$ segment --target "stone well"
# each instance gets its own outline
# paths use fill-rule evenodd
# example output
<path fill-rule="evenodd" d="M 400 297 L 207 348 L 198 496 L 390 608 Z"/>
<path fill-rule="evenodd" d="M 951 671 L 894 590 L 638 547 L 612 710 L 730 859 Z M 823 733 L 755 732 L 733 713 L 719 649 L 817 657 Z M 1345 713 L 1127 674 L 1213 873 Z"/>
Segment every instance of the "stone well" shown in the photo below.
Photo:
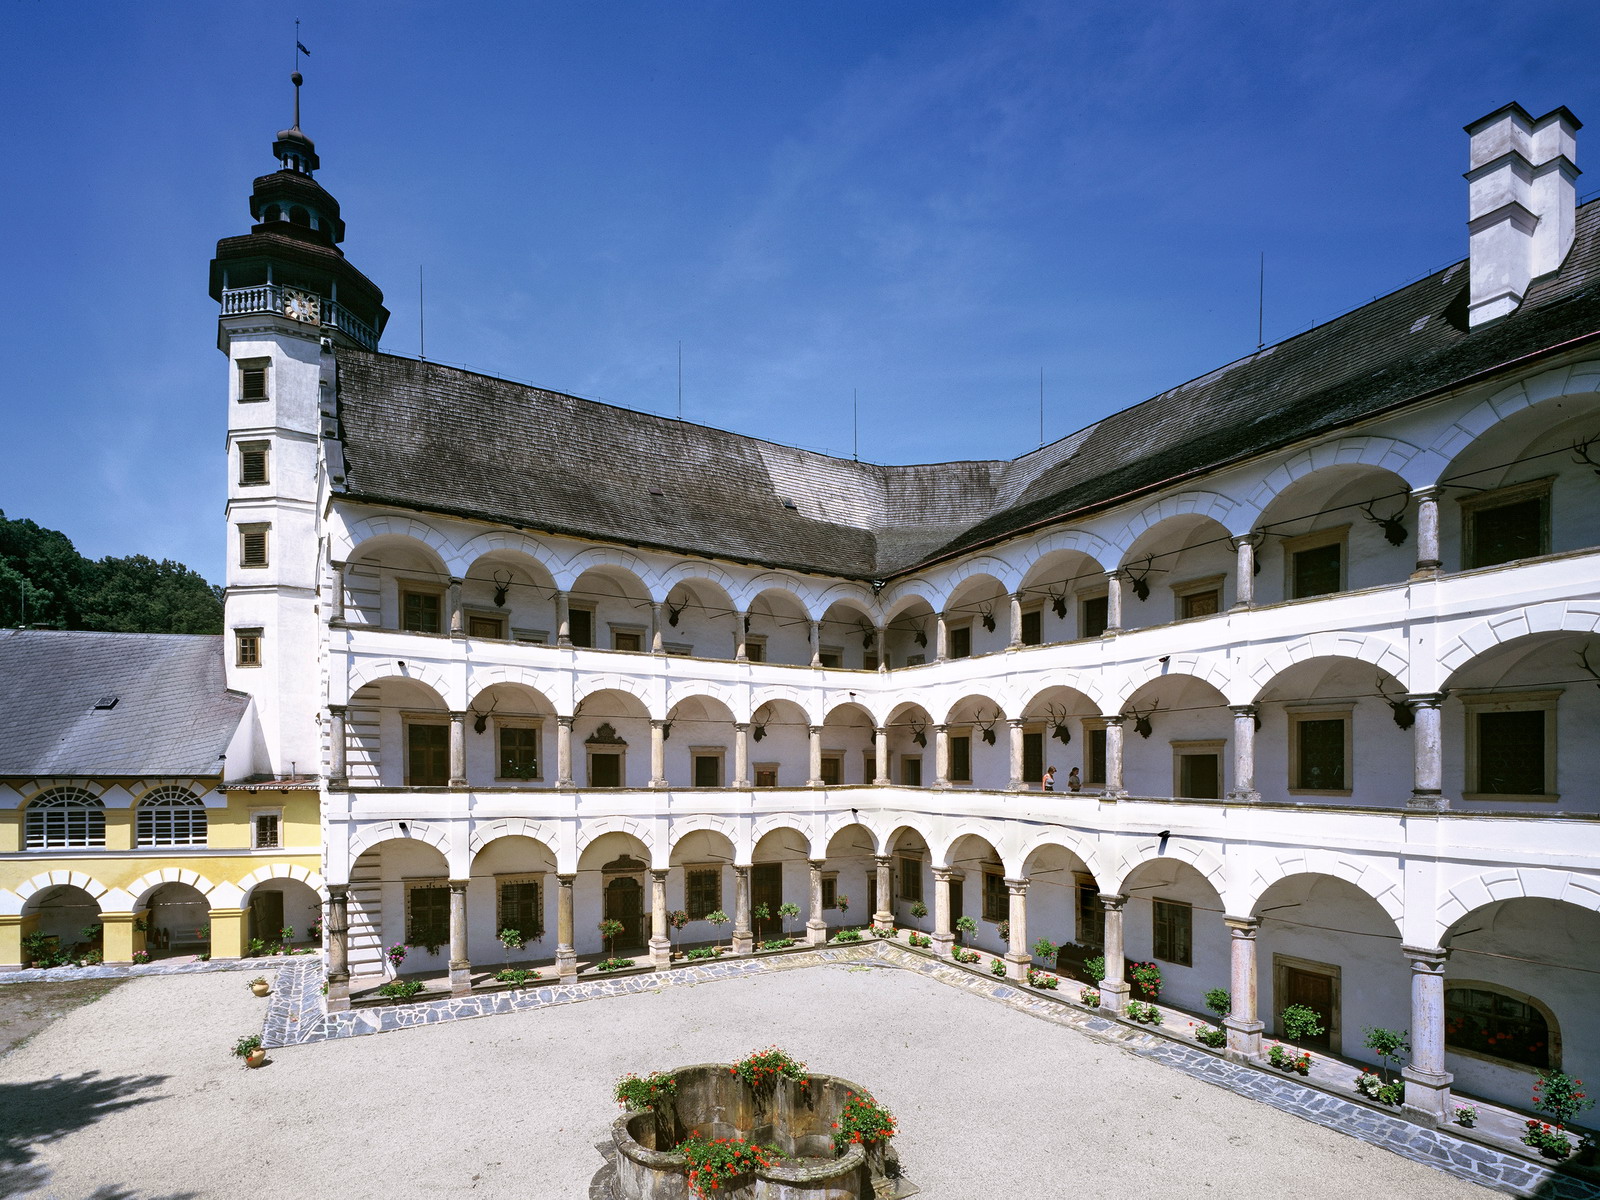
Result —
<path fill-rule="evenodd" d="M 840 1153 L 833 1148 L 833 1127 L 851 1094 L 863 1094 L 864 1088 L 830 1075 L 808 1074 L 803 1081 L 780 1077 L 772 1084 L 753 1089 L 726 1064 L 698 1064 L 671 1072 L 677 1083 L 677 1095 L 659 1110 L 631 1113 L 617 1119 L 611 1133 L 616 1153 L 614 1187 L 617 1200 L 691 1200 L 686 1159 L 675 1147 L 695 1132 L 707 1139 L 740 1137 L 755 1144 L 776 1146 L 786 1154 L 806 1161 L 765 1168 L 715 1193 L 730 1200 L 862 1200 L 908 1193 L 889 1179 L 889 1151 L 886 1143 L 852 1144 Z"/>

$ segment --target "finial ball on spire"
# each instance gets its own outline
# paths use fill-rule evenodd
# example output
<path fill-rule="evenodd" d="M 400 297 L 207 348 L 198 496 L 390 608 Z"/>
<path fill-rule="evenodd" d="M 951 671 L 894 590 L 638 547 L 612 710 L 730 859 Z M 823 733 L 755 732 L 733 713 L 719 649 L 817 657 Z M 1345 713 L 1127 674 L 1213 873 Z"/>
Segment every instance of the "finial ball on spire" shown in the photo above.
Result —
<path fill-rule="evenodd" d="M 293 85 L 297 87 L 301 86 L 303 82 L 303 78 L 300 72 L 296 71 L 291 74 L 291 81 Z"/>

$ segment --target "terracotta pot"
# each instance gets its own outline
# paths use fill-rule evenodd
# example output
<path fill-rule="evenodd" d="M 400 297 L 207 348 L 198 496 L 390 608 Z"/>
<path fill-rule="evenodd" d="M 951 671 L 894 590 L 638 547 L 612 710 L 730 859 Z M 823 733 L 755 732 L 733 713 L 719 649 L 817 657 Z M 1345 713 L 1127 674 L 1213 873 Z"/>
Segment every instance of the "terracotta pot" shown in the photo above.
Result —
<path fill-rule="evenodd" d="M 251 985 L 253 993 L 258 997 L 265 997 L 269 995 L 271 990 L 270 985 L 265 982 L 258 982 Z"/>
<path fill-rule="evenodd" d="M 253 1050 L 246 1056 L 245 1061 L 246 1066 L 250 1068 L 260 1068 L 265 1064 L 267 1057 L 266 1050 L 262 1048 L 258 1048 Z"/>

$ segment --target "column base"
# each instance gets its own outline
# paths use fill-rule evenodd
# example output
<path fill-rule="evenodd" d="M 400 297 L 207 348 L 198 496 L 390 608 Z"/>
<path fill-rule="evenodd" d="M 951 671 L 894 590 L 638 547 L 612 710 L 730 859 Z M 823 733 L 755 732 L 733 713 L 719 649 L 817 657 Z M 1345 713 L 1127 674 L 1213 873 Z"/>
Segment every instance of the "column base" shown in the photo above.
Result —
<path fill-rule="evenodd" d="M 350 1007 L 349 978 L 347 974 L 343 975 L 328 974 L 326 985 L 326 1009 L 330 1012 L 348 1011 Z"/>
<path fill-rule="evenodd" d="M 1260 1021 L 1236 1021 L 1231 1018 L 1224 1018 L 1223 1024 L 1227 1034 L 1225 1057 L 1231 1061 L 1243 1063 L 1260 1059 L 1262 1052 L 1262 1034 L 1265 1024 Z"/>
<path fill-rule="evenodd" d="M 1132 986 L 1126 982 L 1111 984 L 1102 982 L 1098 989 L 1101 996 L 1100 1008 L 1119 1015 L 1125 1010 Z"/>
<path fill-rule="evenodd" d="M 953 933 L 933 933 L 931 937 L 935 954 L 941 958 L 948 959 L 952 958 L 952 952 L 955 940 Z"/>
<path fill-rule="evenodd" d="M 807 923 L 806 929 L 808 942 L 812 945 L 821 945 L 826 942 L 828 936 L 826 922 L 818 920 L 812 920 Z"/>
<path fill-rule="evenodd" d="M 1448 798 L 1437 792 L 1420 792 L 1414 790 L 1406 802 L 1406 809 L 1413 811 L 1447 811 L 1450 806 Z"/>
<path fill-rule="evenodd" d="M 805 781 L 806 788 L 819 789 L 827 786 L 824 780 L 818 779 L 809 779 Z"/>
<path fill-rule="evenodd" d="M 753 787 L 752 781 L 747 779 L 740 779 L 732 782 L 729 786 L 734 789 L 749 790 Z"/>
<path fill-rule="evenodd" d="M 568 983 L 576 982 L 578 978 L 577 956 L 571 948 L 562 949 L 558 948 L 555 961 L 556 968 L 561 982 Z"/>
<path fill-rule="evenodd" d="M 1438 578 L 1441 567 L 1439 563 L 1425 564 L 1419 563 L 1417 569 L 1412 572 L 1409 577 L 1409 581 L 1430 581 Z"/>
<path fill-rule="evenodd" d="M 1031 964 L 1031 958 L 1026 955 L 1015 955 L 1008 953 L 1002 956 L 1006 966 L 1006 977 L 1015 982 L 1025 982 L 1028 970 Z"/>
<path fill-rule="evenodd" d="M 735 930 L 731 939 L 733 953 L 737 955 L 748 955 L 753 952 L 754 944 L 753 932 L 749 930 Z"/>
<path fill-rule="evenodd" d="M 892 780 L 886 777 L 875 777 L 872 782 L 874 786 L 892 786 Z"/>
<path fill-rule="evenodd" d="M 1108 789 L 1099 794 L 1098 799 L 1102 803 L 1115 803 L 1129 794 L 1125 789 L 1120 789 L 1112 790 Z"/>
<path fill-rule="evenodd" d="M 880 911 L 874 913 L 872 922 L 874 926 L 885 927 L 893 927 L 895 918 L 893 913 L 888 911 Z"/>
<path fill-rule="evenodd" d="M 1008 781 L 1007 790 L 1011 792 L 1019 792 L 1024 791 L 1026 786 L 1024 781 L 1019 779 L 1013 779 Z"/>
<path fill-rule="evenodd" d="M 1400 1071 L 1406 1085 L 1402 1111 L 1407 1118 L 1420 1124 L 1439 1126 L 1448 1124 L 1450 1116 L 1452 1074 L 1423 1072 L 1407 1067 Z"/>
<path fill-rule="evenodd" d="M 450 989 L 452 996 L 462 996 L 472 994 L 471 965 L 467 962 L 451 962 L 449 970 Z"/>
<path fill-rule="evenodd" d="M 665 970 L 670 968 L 671 962 L 671 944 L 669 939 L 659 939 L 651 938 L 649 945 L 653 968 L 657 970 Z"/>
<path fill-rule="evenodd" d="M 652 779 L 648 781 L 648 788 L 658 790 L 664 790 L 669 786 L 667 779 L 662 778 L 658 779 Z"/>
<path fill-rule="evenodd" d="M 1228 802 L 1243 803 L 1259 803 L 1262 799 L 1260 791 L 1251 790 L 1247 791 L 1241 790 L 1232 790 L 1227 793 L 1226 798 Z"/>

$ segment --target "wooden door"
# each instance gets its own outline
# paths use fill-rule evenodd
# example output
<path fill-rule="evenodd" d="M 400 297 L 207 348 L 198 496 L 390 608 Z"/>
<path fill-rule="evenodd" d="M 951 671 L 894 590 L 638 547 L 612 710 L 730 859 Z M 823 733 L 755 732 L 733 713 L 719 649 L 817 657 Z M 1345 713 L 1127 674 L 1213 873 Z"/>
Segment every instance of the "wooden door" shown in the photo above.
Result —
<path fill-rule="evenodd" d="M 963 881 L 959 879 L 952 879 L 949 886 L 951 932 L 955 930 L 955 923 L 964 913 L 964 900 Z"/>
<path fill-rule="evenodd" d="M 768 921 L 762 923 L 758 934 L 764 941 L 778 937 L 782 919 L 778 911 L 783 902 L 782 883 L 782 863 L 755 863 L 751 867 L 752 909 L 756 909 L 765 903 L 771 915 Z"/>
<path fill-rule="evenodd" d="M 624 930 L 614 941 L 614 951 L 619 955 L 644 948 L 645 941 L 643 929 L 643 887 L 639 879 L 633 876 L 617 876 L 608 881 L 605 892 L 604 913 L 606 919 L 615 919 L 622 923 Z"/>
<path fill-rule="evenodd" d="M 1319 1023 L 1324 1027 L 1324 1033 L 1303 1043 L 1305 1049 L 1319 1049 L 1331 1053 L 1332 1016 L 1335 1010 L 1337 981 L 1333 976 L 1284 965 L 1282 994 L 1277 997 L 1278 1029 L 1282 1031 L 1281 1014 L 1284 1008 L 1296 1004 L 1305 1005 L 1319 1014 Z"/>
<path fill-rule="evenodd" d="M 250 904 L 251 931 L 249 936 L 269 943 L 277 941 L 284 922 L 283 895 L 281 891 L 270 891 L 258 889 L 252 897 Z"/>

